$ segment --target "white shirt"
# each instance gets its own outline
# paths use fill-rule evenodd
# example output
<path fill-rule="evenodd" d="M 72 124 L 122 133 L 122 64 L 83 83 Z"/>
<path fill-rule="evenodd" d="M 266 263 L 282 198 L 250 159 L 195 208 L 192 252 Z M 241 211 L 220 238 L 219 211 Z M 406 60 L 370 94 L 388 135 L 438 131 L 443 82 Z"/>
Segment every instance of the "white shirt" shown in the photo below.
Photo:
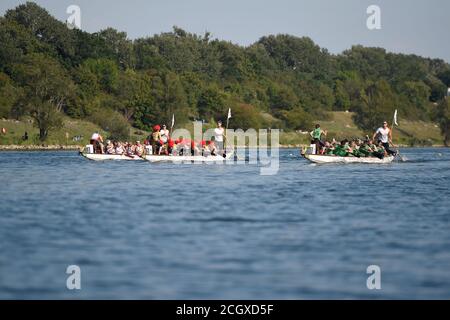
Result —
<path fill-rule="evenodd" d="M 383 129 L 385 128 L 381 127 L 376 131 L 376 134 L 379 134 L 381 139 L 380 139 L 382 143 L 388 143 L 389 141 L 389 136 L 390 130 L 389 128 Z"/>
<path fill-rule="evenodd" d="M 161 140 L 165 143 L 167 143 L 169 135 L 169 130 L 165 129 L 167 130 L 161 129 L 160 132 L 161 136 Z"/>
<path fill-rule="evenodd" d="M 99 133 L 94 133 L 91 138 L 91 140 L 98 140 L 100 136 Z"/>
<path fill-rule="evenodd" d="M 216 128 L 214 129 L 214 133 L 215 141 L 218 142 L 223 142 L 223 140 L 224 128 Z"/>

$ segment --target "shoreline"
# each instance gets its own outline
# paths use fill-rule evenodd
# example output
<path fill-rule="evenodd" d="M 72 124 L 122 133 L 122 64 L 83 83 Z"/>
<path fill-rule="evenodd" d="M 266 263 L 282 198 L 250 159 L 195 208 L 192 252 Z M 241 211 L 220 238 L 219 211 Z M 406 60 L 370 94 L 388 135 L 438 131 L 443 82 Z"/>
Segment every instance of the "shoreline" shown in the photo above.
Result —
<path fill-rule="evenodd" d="M 0 151 L 72 151 L 79 150 L 83 146 L 77 145 L 0 145 Z"/>
<path fill-rule="evenodd" d="M 83 147 L 80 145 L 0 145 L 0 151 L 78 151 Z M 445 148 L 444 145 L 420 146 L 397 145 L 400 148 Z M 306 147 L 309 145 L 304 145 L 298 144 L 300 145 L 279 145 L 279 149 L 294 149 Z"/>

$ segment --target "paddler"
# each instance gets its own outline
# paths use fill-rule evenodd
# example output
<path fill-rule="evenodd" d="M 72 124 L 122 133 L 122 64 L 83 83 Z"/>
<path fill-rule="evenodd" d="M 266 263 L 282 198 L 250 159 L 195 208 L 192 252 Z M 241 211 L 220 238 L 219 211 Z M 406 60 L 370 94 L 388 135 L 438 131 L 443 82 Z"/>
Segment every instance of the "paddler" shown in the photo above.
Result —
<path fill-rule="evenodd" d="M 124 153 L 124 149 L 121 143 L 116 141 L 114 142 L 115 154 L 118 155 L 123 155 Z"/>
<path fill-rule="evenodd" d="M 113 154 L 115 153 L 115 149 L 113 143 L 109 140 L 107 140 L 106 151 L 107 154 Z"/>
<path fill-rule="evenodd" d="M 361 155 L 361 156 L 366 157 L 370 157 L 373 155 L 373 151 L 374 151 L 371 146 L 373 145 L 372 141 L 371 140 L 367 140 L 360 146 L 359 151 Z"/>
<path fill-rule="evenodd" d="M 310 132 L 310 135 L 312 138 L 311 144 L 313 144 L 316 146 L 316 150 L 315 154 L 320 154 L 321 147 L 325 146 L 324 145 L 324 143 L 322 141 L 322 136 L 326 136 L 327 135 L 327 131 L 325 129 L 325 131 L 320 128 L 320 124 L 316 124 L 314 130 Z"/>
<path fill-rule="evenodd" d="M 334 155 L 344 157 L 348 156 L 349 152 L 348 153 L 349 149 L 348 140 L 344 139 L 346 140 L 342 140 L 341 143 L 336 146 L 333 152 Z"/>
<path fill-rule="evenodd" d="M 142 157 L 144 154 L 144 150 L 145 152 L 144 146 L 139 142 L 141 141 L 136 141 L 136 143 L 134 147 L 134 152 L 137 156 Z"/>
<path fill-rule="evenodd" d="M 385 157 L 387 153 L 384 147 L 382 142 L 380 141 L 377 146 L 373 146 L 374 150 L 373 155 L 374 156 L 380 159 L 383 159 Z"/>
<path fill-rule="evenodd" d="M 384 121 L 382 127 L 378 128 L 376 132 L 374 134 L 372 139 L 376 141 L 381 142 L 384 149 L 387 153 L 388 155 L 392 155 L 395 156 L 396 152 L 390 149 L 390 144 L 394 146 L 395 148 L 395 146 L 392 141 L 392 131 L 389 127 L 387 121 Z"/>

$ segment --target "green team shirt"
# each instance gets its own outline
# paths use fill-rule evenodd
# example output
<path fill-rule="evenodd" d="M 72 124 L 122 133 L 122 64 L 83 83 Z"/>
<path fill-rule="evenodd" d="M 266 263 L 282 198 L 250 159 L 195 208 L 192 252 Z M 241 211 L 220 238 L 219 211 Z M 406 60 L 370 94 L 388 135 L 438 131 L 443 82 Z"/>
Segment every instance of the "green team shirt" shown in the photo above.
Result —
<path fill-rule="evenodd" d="M 368 145 L 362 145 L 359 150 L 360 153 L 365 156 L 368 156 L 372 153 L 369 151 L 370 149 Z"/>
<path fill-rule="evenodd" d="M 318 128 L 313 130 L 313 134 L 312 135 L 313 139 L 319 139 L 319 141 L 322 134 L 323 130 L 322 132 L 321 128 Z"/>
<path fill-rule="evenodd" d="M 334 151 L 334 153 L 335 155 L 344 157 L 348 155 L 348 151 L 347 153 L 346 148 L 345 146 L 337 145 Z"/>

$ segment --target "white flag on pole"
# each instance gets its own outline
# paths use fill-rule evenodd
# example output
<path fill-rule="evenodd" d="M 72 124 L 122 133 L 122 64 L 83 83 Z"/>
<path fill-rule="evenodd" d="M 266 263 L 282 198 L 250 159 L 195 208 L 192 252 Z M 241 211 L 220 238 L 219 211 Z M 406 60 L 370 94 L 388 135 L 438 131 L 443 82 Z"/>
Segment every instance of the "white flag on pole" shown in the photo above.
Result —
<path fill-rule="evenodd" d="M 231 108 L 229 108 L 228 113 L 227 119 L 230 119 L 232 117 L 231 114 Z"/>
<path fill-rule="evenodd" d="M 172 117 L 171 127 L 173 127 L 175 122 L 174 113 Z"/>
<path fill-rule="evenodd" d="M 397 117 L 397 108 L 394 113 L 394 123 L 397 127 L 398 126 Z"/>

